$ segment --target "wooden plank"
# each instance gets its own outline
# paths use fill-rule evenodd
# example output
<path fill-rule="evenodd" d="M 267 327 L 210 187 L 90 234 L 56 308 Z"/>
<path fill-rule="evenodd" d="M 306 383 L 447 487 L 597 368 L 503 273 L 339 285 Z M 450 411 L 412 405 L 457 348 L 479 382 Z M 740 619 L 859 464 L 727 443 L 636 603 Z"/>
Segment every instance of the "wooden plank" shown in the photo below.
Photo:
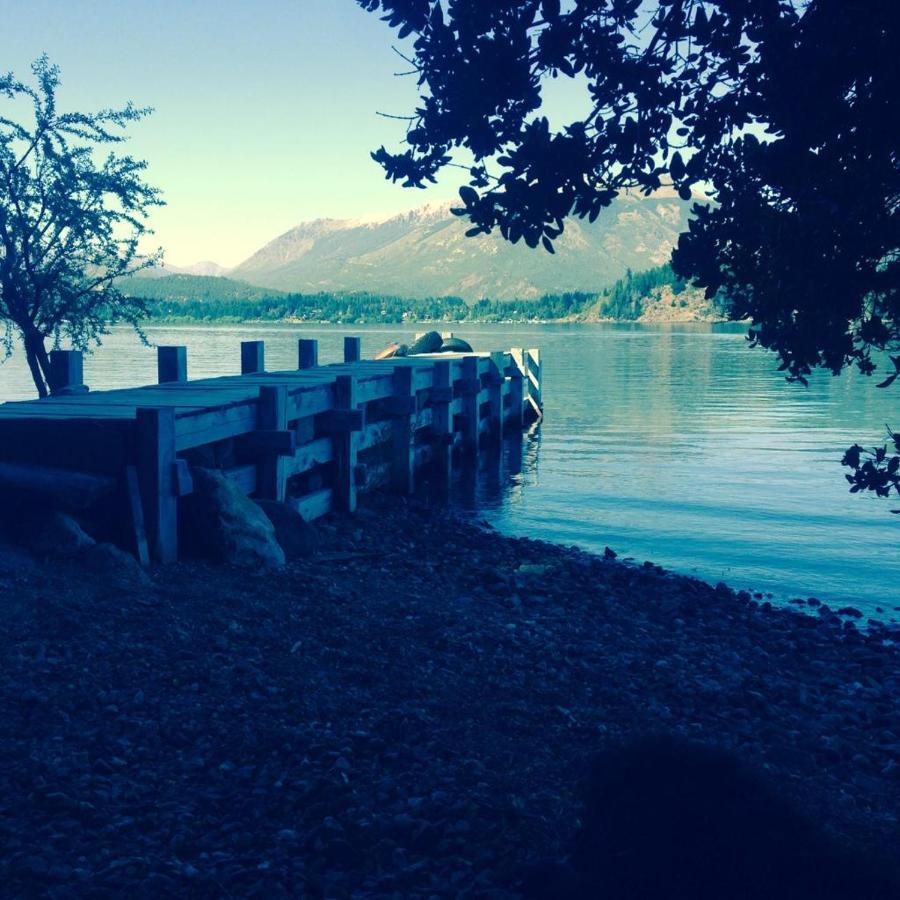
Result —
<path fill-rule="evenodd" d="M 335 388 L 333 382 L 290 392 L 288 399 L 288 420 L 292 421 L 316 415 L 334 407 L 334 394 Z"/>
<path fill-rule="evenodd" d="M 176 459 L 175 419 L 173 409 L 143 408 L 137 411 L 136 422 L 137 471 L 150 552 L 153 559 L 162 563 L 175 562 L 178 554 L 177 503 L 173 482 L 174 466 Z"/>
<path fill-rule="evenodd" d="M 357 490 L 355 472 L 358 454 L 358 429 L 352 428 L 335 434 L 333 440 L 335 468 L 334 502 L 338 509 L 353 513 L 357 506 Z M 335 412 L 344 413 L 359 414 L 360 431 L 362 426 L 362 411 L 357 408 L 356 378 L 352 375 L 340 375 L 335 386 Z"/>
<path fill-rule="evenodd" d="M 116 488 L 116 480 L 108 476 L 47 467 L 28 463 L 0 462 L 0 491 L 5 495 L 18 495 L 55 504 L 68 511 L 77 511 L 87 507 Z"/>
<path fill-rule="evenodd" d="M 128 518 L 130 524 L 132 541 L 136 557 L 142 566 L 148 566 L 150 562 L 150 556 L 137 470 L 135 466 L 127 465 L 124 471 L 124 488 Z"/>
<path fill-rule="evenodd" d="M 287 430 L 288 416 L 288 407 L 287 388 L 282 385 L 262 385 L 259 390 L 258 433 L 288 435 L 290 443 L 290 454 L 293 454 L 295 437 L 294 433 Z M 282 502 L 286 495 L 286 464 L 281 450 L 276 449 L 262 452 L 259 464 L 257 492 L 261 498 Z"/>
<path fill-rule="evenodd" d="M 334 460 L 334 450 L 332 438 L 323 437 L 298 446 L 292 458 L 288 459 L 286 466 L 288 477 L 305 472 L 317 466 L 326 464 Z"/>
<path fill-rule="evenodd" d="M 413 429 L 414 415 L 406 415 L 392 417 L 392 444 L 391 455 L 393 471 L 392 476 L 392 486 L 398 492 L 408 494 L 413 492 L 415 485 L 415 465 L 413 441 Z M 394 373 L 394 397 L 415 397 L 414 372 L 410 367 L 396 366 Z"/>
<path fill-rule="evenodd" d="M 85 472 L 112 475 L 118 479 L 125 464 L 133 460 L 134 418 L 128 419 L 42 419 L 36 418 L 14 419 L 0 419 L 0 455 L 6 462 L 20 462 Z"/>
<path fill-rule="evenodd" d="M 265 371 L 264 355 L 265 355 L 265 346 L 264 341 L 241 341 L 241 374 L 249 374 L 263 372 Z"/>
<path fill-rule="evenodd" d="M 184 450 L 254 431 L 258 429 L 258 404 L 255 400 L 223 408 L 197 412 L 177 417 L 175 421 L 177 449 Z"/>
<path fill-rule="evenodd" d="M 193 493 L 193 480 L 188 462 L 183 459 L 176 459 L 172 466 L 172 471 L 173 491 L 176 497 L 182 497 Z"/>
<path fill-rule="evenodd" d="M 333 503 L 333 491 L 329 487 L 298 498 L 290 498 L 287 502 L 307 521 L 311 521 L 324 515 L 331 511 Z"/>
<path fill-rule="evenodd" d="M 158 379 L 159 383 L 173 383 L 187 382 L 188 378 L 187 371 L 187 346 L 165 345 L 157 346 L 157 359 Z"/>
<path fill-rule="evenodd" d="M 359 439 L 358 450 L 361 451 L 392 440 L 393 430 L 393 424 L 391 420 L 387 420 L 366 425 L 360 435 Z"/>
<path fill-rule="evenodd" d="M 389 397 L 393 392 L 393 371 L 388 374 L 373 376 L 369 375 L 357 378 L 357 398 L 360 405 Z"/>

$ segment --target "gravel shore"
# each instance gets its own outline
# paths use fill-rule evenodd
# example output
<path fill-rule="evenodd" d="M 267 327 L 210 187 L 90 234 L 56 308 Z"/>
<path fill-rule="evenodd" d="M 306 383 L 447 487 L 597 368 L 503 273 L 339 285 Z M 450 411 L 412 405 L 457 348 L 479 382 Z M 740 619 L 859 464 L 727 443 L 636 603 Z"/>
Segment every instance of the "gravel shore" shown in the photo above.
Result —
<path fill-rule="evenodd" d="M 579 820 L 578 789 L 591 756 L 614 740 L 645 733 L 673 733 L 727 748 L 777 781 L 781 790 L 843 842 L 883 851 L 900 842 L 900 633 L 817 607 L 777 609 L 726 588 L 541 542 L 510 538 L 425 505 L 382 500 L 353 518 L 331 516 L 317 524 L 321 544 L 315 557 L 280 570 L 251 573 L 192 562 L 155 570 L 149 584 L 130 584 L 0 553 L 2 635 L 0 769 L 0 895 L 12 897 L 517 897 L 517 879 L 528 860 L 562 854 Z"/>

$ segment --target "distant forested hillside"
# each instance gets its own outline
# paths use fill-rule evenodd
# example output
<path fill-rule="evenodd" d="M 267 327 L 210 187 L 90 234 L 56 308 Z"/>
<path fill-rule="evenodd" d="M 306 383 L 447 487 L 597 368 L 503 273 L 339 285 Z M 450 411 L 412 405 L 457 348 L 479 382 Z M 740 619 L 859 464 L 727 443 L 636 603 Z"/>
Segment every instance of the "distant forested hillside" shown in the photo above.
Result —
<path fill-rule="evenodd" d="M 122 283 L 123 291 L 148 301 L 151 316 L 158 320 L 200 322 L 278 321 L 283 320 L 352 324 L 400 323 L 406 321 L 441 322 L 486 322 L 635 320 L 706 320 L 726 317 L 724 306 L 706 302 L 701 293 L 679 281 L 667 264 L 641 273 L 630 273 L 602 292 L 548 294 L 536 299 L 505 301 L 483 299 L 471 304 L 456 296 L 413 299 L 404 296 L 363 293 L 285 293 L 222 277 L 176 275 L 159 278 L 133 278 Z"/>
<path fill-rule="evenodd" d="M 254 286 L 245 282 L 220 276 L 207 276 L 188 274 L 174 274 L 162 276 L 148 277 L 137 276 L 122 280 L 118 286 L 128 296 L 171 302 L 246 301 L 260 301 L 281 295 L 282 291 Z"/>

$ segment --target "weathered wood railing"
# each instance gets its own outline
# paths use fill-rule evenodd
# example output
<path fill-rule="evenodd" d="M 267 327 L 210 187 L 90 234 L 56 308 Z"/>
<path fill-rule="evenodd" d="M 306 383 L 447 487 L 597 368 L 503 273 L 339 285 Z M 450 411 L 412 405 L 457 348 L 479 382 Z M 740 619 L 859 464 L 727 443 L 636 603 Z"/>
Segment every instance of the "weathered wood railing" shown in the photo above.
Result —
<path fill-rule="evenodd" d="M 375 361 L 362 361 L 359 337 L 344 340 L 344 362 L 319 367 L 317 341 L 299 340 L 297 370 L 266 372 L 263 341 L 241 343 L 241 375 L 189 381 L 186 347 L 158 347 L 158 385 L 90 394 L 82 385 L 81 354 L 62 350 L 54 358 L 58 379 L 51 399 L 0 405 L 0 462 L 26 467 L 46 488 L 55 469 L 102 476 L 123 486 L 136 554 L 165 562 L 178 558 L 178 499 L 192 490 L 190 467 L 197 464 L 218 467 L 248 495 L 287 502 L 309 520 L 334 509 L 355 510 L 358 492 L 384 487 L 409 494 L 424 467 L 449 482 L 455 460 L 473 460 L 480 450 L 496 445 L 505 429 L 518 429 L 541 414 L 541 366 L 537 349 L 484 354 L 440 354 Z"/>

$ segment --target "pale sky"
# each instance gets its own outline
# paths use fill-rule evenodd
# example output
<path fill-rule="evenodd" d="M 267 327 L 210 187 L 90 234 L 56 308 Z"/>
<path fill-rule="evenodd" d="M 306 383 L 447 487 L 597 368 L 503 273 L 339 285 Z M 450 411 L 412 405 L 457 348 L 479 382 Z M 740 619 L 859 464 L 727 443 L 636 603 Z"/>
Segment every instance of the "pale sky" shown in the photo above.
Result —
<path fill-rule="evenodd" d="M 62 68 L 61 108 L 90 109 L 118 105 L 129 99 L 156 108 L 152 117 L 132 127 L 128 151 L 150 162 L 148 180 L 163 190 L 168 205 L 153 215 L 157 243 L 165 248 L 167 264 L 184 265 L 205 259 L 232 266 L 288 228 L 310 218 L 378 216 L 456 197 L 455 177 L 427 193 L 389 184 L 368 153 L 383 143 L 397 145 L 404 124 L 379 117 L 375 112 L 408 113 L 417 97 L 414 79 L 392 77 L 406 66 L 391 49 L 394 35 L 377 16 L 362 11 L 353 0 L 32 0 L 0 3 L 3 39 L 0 68 L 27 77 L 31 61 L 44 51 Z"/>

